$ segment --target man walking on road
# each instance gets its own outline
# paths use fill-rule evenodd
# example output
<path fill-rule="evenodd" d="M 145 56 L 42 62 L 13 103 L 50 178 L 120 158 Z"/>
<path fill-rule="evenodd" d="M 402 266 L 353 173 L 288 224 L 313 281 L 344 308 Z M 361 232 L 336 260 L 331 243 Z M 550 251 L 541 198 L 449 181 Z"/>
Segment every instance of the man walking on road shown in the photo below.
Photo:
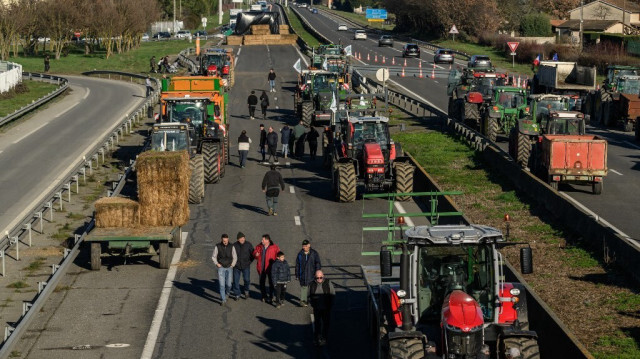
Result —
<path fill-rule="evenodd" d="M 330 316 L 333 303 L 335 296 L 335 290 L 333 285 L 329 280 L 325 280 L 323 272 L 319 269 L 315 274 L 315 280 L 309 285 L 310 302 L 313 309 L 314 319 L 314 332 L 315 336 L 314 341 L 316 345 L 325 345 L 328 338 L 330 321 Z"/>
<path fill-rule="evenodd" d="M 254 119 L 255 111 L 256 107 L 258 103 L 258 99 L 255 95 L 255 91 L 251 91 L 251 93 L 249 96 L 247 101 L 249 110 L 250 119 L 252 120 Z"/>
<path fill-rule="evenodd" d="M 269 107 L 269 100 L 268 96 L 265 91 L 263 91 L 260 97 L 260 101 L 261 109 L 263 117 L 263 120 L 266 120 L 266 116 L 268 105 Z"/>
<path fill-rule="evenodd" d="M 277 156 L 277 151 L 278 137 L 277 133 L 272 129 L 274 128 L 270 126 L 268 131 L 266 140 L 267 144 L 269 157 L 268 160 L 269 163 L 279 164 L 279 162 Z"/>
<path fill-rule="evenodd" d="M 150 79 L 150 77 L 147 77 L 145 81 L 146 85 L 146 97 L 150 97 L 149 96 L 153 91 L 152 83 Z"/>
<path fill-rule="evenodd" d="M 256 260 L 256 265 L 257 271 L 260 277 L 259 284 L 263 302 L 271 302 L 274 294 L 274 287 L 271 272 L 271 267 L 276 259 L 276 255 L 280 250 L 278 246 L 274 244 L 270 238 L 269 234 L 263 234 L 261 243 L 256 246 L 253 252 L 253 256 Z M 266 291 L 266 282 L 267 278 L 269 282 L 269 292 Z"/>
<path fill-rule="evenodd" d="M 295 277 L 300 283 L 301 291 L 300 302 L 300 306 L 306 307 L 308 304 L 308 293 L 309 285 L 313 282 L 316 271 L 321 270 L 321 262 L 318 253 L 313 249 L 312 249 L 309 241 L 305 239 L 302 242 L 302 248 L 296 258 Z"/>
<path fill-rule="evenodd" d="M 250 276 L 250 265 L 253 260 L 253 252 L 254 248 L 250 242 L 246 241 L 245 235 L 241 232 L 238 232 L 237 237 L 237 241 L 233 244 L 237 257 L 237 262 L 233 269 L 233 292 L 236 297 L 240 296 L 243 300 L 249 297 L 250 283 L 251 285 Z M 241 289 L 240 280 L 241 274 L 244 282 L 244 287 Z"/>
<path fill-rule="evenodd" d="M 232 268 L 236 265 L 237 259 L 237 255 L 234 247 L 229 244 L 229 238 L 227 234 L 223 234 L 221 237 L 221 242 L 217 244 L 214 248 L 212 259 L 218 270 L 219 289 L 221 300 L 221 306 L 226 305 L 226 295 L 231 292 L 232 278 Z"/>
<path fill-rule="evenodd" d="M 262 190 L 266 195 L 266 199 L 268 210 L 268 215 L 277 216 L 277 210 L 278 198 L 280 190 L 284 191 L 285 185 L 282 176 L 279 171 L 276 170 L 276 165 L 272 164 L 269 171 L 264 175 L 262 183 Z"/>
<path fill-rule="evenodd" d="M 267 134 L 264 128 L 264 124 L 260 124 L 260 149 L 259 149 L 262 156 L 262 160 L 261 161 L 262 163 L 266 163 L 266 152 L 265 148 L 267 144 Z"/>
<path fill-rule="evenodd" d="M 275 83 L 276 75 L 272 67 L 268 75 L 268 80 L 270 88 L 270 92 L 276 92 L 275 87 Z"/>
<path fill-rule="evenodd" d="M 288 158 L 289 144 L 291 130 L 286 123 L 285 125 L 281 130 L 281 135 L 282 151 L 282 155 L 284 158 Z"/>
<path fill-rule="evenodd" d="M 310 155 L 311 160 L 315 160 L 316 158 L 318 142 L 319 133 L 318 132 L 314 127 L 311 127 L 309 132 L 307 135 L 307 142 L 309 143 Z"/>
<path fill-rule="evenodd" d="M 245 167 L 248 154 L 250 148 L 251 140 L 246 134 L 246 130 L 242 130 L 241 134 L 238 138 L 238 148 L 240 161 L 239 162 L 240 167 L 243 168 Z"/>

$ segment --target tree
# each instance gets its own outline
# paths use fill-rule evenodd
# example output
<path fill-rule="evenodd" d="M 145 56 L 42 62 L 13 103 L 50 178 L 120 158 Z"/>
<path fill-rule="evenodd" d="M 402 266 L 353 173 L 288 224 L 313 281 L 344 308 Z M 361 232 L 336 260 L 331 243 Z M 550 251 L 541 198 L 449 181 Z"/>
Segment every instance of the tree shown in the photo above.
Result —
<path fill-rule="evenodd" d="M 20 24 L 17 15 L 19 9 L 18 4 L 1 2 L 0 5 L 0 60 L 4 61 L 8 60 L 12 44 L 17 44 L 19 39 Z M 17 51 L 18 50 L 14 50 L 14 56 Z"/>
<path fill-rule="evenodd" d="M 43 25 L 43 34 L 50 38 L 52 48 L 54 52 L 55 59 L 59 59 L 62 53 L 63 49 L 67 45 L 74 33 L 74 25 L 78 23 L 80 14 L 76 10 L 77 1 L 73 0 L 51 0 L 43 2 L 38 20 Z"/>
<path fill-rule="evenodd" d="M 551 29 L 551 25 L 548 16 L 542 13 L 530 13 L 523 17 L 520 23 L 520 31 L 523 36 L 540 37 L 549 36 L 552 34 Z"/>
<path fill-rule="evenodd" d="M 594 8 L 594 16 L 602 20 L 606 20 L 608 16 L 612 15 L 611 14 L 611 11 L 609 7 L 602 5 L 604 4 L 600 4 Z"/>

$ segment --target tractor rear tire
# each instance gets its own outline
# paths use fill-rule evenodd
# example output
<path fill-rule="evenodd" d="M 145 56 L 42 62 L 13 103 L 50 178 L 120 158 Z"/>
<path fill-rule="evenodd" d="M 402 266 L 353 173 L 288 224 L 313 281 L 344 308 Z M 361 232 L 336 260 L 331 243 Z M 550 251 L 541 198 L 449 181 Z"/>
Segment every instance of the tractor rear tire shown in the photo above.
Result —
<path fill-rule="evenodd" d="M 158 259 L 160 269 L 167 269 L 169 266 L 169 243 L 167 242 L 162 242 L 160 243 L 159 244 L 159 248 L 158 252 L 159 260 Z"/>
<path fill-rule="evenodd" d="M 477 104 L 471 103 L 466 103 L 465 101 L 464 106 L 464 121 L 470 126 L 476 126 L 480 119 L 479 109 Z"/>
<path fill-rule="evenodd" d="M 90 253 L 90 258 L 91 270 L 95 271 L 100 270 L 101 266 L 101 243 L 97 242 L 91 242 Z"/>
<path fill-rule="evenodd" d="M 302 116 L 301 120 L 303 121 L 305 126 L 310 127 L 311 125 L 313 113 L 313 103 L 309 101 L 304 101 L 306 102 L 302 102 L 301 110 Z"/>
<path fill-rule="evenodd" d="M 536 339 L 527 337 L 507 337 L 500 341 L 499 359 L 506 358 L 506 353 L 510 348 L 514 348 L 518 349 L 521 354 L 520 358 L 525 359 L 540 359 L 539 347 Z"/>
<path fill-rule="evenodd" d="M 532 146 L 531 139 L 526 135 L 521 134 L 516 127 L 511 129 L 509 136 L 509 153 L 518 165 L 519 164 L 522 168 L 526 168 L 528 166 L 531 153 L 531 148 Z"/>
<path fill-rule="evenodd" d="M 189 162 L 191 173 L 190 181 L 189 186 L 189 203 L 196 204 L 201 203 L 204 196 L 204 166 L 203 159 L 202 155 L 195 155 Z"/>
<path fill-rule="evenodd" d="M 592 184 L 592 190 L 593 194 L 598 195 L 599 195 L 602 193 L 603 187 L 603 182 L 595 182 L 593 183 Z"/>
<path fill-rule="evenodd" d="M 336 170 L 336 198 L 338 202 L 354 202 L 356 197 L 357 187 L 357 181 L 354 166 L 350 163 L 338 163 Z"/>
<path fill-rule="evenodd" d="M 486 116 L 484 125 L 485 125 L 484 133 L 487 138 L 491 141 L 495 143 L 497 139 L 498 128 L 499 128 L 497 119 Z"/>
<path fill-rule="evenodd" d="M 202 144 L 202 155 L 204 158 L 204 177 L 206 183 L 215 183 L 219 182 L 220 178 L 220 164 L 221 160 L 220 158 L 218 144 L 211 142 L 206 142 Z"/>
<path fill-rule="evenodd" d="M 389 341 L 390 354 L 390 358 L 395 359 L 414 359 L 423 358 L 425 353 L 425 349 L 421 339 L 417 338 L 401 338 L 393 340 Z"/>
<path fill-rule="evenodd" d="M 406 193 L 413 192 L 414 173 L 415 167 L 410 164 L 406 162 L 394 162 L 395 172 L 395 181 L 396 193 Z M 410 196 L 398 196 L 395 200 L 402 201 L 408 201 L 410 198 Z"/>

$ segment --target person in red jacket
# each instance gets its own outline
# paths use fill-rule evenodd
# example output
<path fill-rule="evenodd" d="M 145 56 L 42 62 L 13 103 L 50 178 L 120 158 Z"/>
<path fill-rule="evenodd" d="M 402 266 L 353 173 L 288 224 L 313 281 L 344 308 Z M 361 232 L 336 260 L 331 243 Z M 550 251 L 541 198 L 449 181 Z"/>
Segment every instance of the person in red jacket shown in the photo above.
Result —
<path fill-rule="evenodd" d="M 271 303 L 274 292 L 274 285 L 271 274 L 271 266 L 276 259 L 277 254 L 280 250 L 278 246 L 274 244 L 269 235 L 270 234 L 263 234 L 261 243 L 254 248 L 253 255 L 256 261 L 256 266 L 260 279 L 259 284 L 263 302 Z M 269 291 L 267 296 L 266 283 L 267 278 L 269 282 Z"/>

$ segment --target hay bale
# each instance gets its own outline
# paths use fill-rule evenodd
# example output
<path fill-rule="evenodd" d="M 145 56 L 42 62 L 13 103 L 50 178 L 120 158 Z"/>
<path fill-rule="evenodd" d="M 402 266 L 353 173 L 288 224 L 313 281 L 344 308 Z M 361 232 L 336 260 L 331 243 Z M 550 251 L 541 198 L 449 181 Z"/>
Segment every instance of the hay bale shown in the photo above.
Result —
<path fill-rule="evenodd" d="M 140 226 L 140 206 L 138 202 L 126 198 L 118 197 L 104 197 L 95 202 L 95 213 L 96 227 L 101 228 L 134 228 Z"/>
<path fill-rule="evenodd" d="M 190 170 L 189 165 L 189 156 L 186 151 L 174 152 L 160 152 L 148 151 L 139 156 L 136 163 L 138 195 L 140 206 L 140 223 L 145 226 L 181 226 L 188 222 L 190 213 L 188 203 Z"/>
<path fill-rule="evenodd" d="M 279 25 L 279 30 L 280 34 L 289 34 L 290 32 L 290 30 L 289 25 L 284 24 L 280 24 L 282 25 Z"/>
<path fill-rule="evenodd" d="M 227 45 L 241 45 L 243 41 L 243 36 L 238 36 L 234 35 L 232 36 L 227 36 Z"/>

